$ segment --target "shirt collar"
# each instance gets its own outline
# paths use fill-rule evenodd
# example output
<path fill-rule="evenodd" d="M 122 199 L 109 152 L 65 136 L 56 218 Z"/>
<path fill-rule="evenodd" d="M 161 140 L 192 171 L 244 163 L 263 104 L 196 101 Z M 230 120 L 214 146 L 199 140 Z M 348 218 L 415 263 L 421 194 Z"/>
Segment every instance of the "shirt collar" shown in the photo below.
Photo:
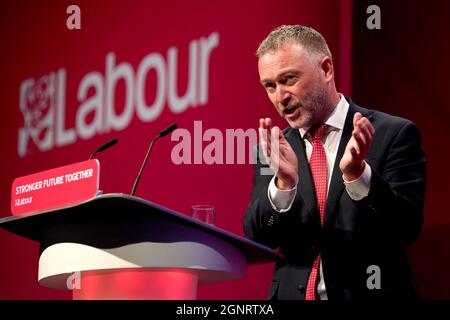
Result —
<path fill-rule="evenodd" d="M 325 122 L 327 125 L 334 129 L 341 130 L 343 130 L 347 113 L 349 108 L 349 104 L 345 98 L 343 94 L 339 94 L 340 98 L 340 100 L 336 106 L 331 114 Z M 309 129 L 309 127 L 305 127 L 299 129 L 300 134 L 303 140 L 305 134 Z"/>

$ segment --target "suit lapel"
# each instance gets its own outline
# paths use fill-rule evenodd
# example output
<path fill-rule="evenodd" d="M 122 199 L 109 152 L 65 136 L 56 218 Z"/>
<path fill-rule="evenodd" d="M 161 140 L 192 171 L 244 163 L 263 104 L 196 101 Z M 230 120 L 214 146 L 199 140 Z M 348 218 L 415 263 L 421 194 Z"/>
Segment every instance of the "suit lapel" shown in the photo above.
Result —
<path fill-rule="evenodd" d="M 293 129 L 287 137 L 286 137 L 291 146 L 298 157 L 298 168 L 299 182 L 297 188 L 297 196 L 301 197 L 304 203 L 308 213 L 312 213 L 318 211 L 316 203 L 316 199 L 314 186 L 308 160 L 307 159 L 304 143 L 304 141 L 302 140 L 298 129 Z"/>
<path fill-rule="evenodd" d="M 361 110 L 351 101 L 349 101 L 350 106 L 349 107 L 346 118 L 335 161 L 330 184 L 327 197 L 327 202 L 325 212 L 324 223 L 324 227 L 331 226 L 334 220 L 335 215 L 337 206 L 336 203 L 340 198 L 345 187 L 343 182 L 342 173 L 339 167 L 340 161 L 341 160 L 348 142 L 350 140 L 353 129 L 353 118 L 355 113 L 358 112 L 364 113 L 362 109 Z"/>
<path fill-rule="evenodd" d="M 349 99 L 349 107 L 346 118 L 335 161 L 327 197 L 327 201 L 325 210 L 324 227 L 331 226 L 335 217 L 337 206 L 336 204 L 341 196 L 344 189 L 344 185 L 341 172 L 339 168 L 339 164 L 351 135 L 353 128 L 353 117 L 356 112 L 361 112 L 363 116 L 369 116 L 366 109 L 360 108 Z M 316 201 L 315 189 L 309 164 L 306 154 L 304 142 L 301 137 L 298 129 L 292 129 L 286 137 L 298 158 L 299 183 L 297 187 L 297 196 L 301 197 L 309 214 L 320 223 L 320 217 Z"/>

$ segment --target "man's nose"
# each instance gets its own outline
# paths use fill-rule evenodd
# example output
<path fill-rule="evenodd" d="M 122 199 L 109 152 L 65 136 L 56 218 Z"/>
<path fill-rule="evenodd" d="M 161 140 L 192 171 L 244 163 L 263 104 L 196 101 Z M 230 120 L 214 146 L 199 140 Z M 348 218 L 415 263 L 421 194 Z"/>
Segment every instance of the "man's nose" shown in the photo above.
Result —
<path fill-rule="evenodd" d="M 287 107 L 289 103 L 291 97 L 291 93 L 285 88 L 281 85 L 282 86 L 278 86 L 277 95 L 277 102 L 281 104 L 285 107 Z"/>

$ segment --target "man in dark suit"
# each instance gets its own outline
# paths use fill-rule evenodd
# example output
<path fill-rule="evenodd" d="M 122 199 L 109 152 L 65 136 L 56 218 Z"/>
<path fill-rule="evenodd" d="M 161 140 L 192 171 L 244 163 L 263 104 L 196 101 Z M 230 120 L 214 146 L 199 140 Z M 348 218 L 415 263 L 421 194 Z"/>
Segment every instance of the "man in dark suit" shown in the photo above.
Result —
<path fill-rule="evenodd" d="M 407 259 L 406 248 L 418 238 L 423 220 L 423 208 L 426 179 L 425 157 L 418 128 L 408 120 L 360 107 L 336 91 L 332 57 L 324 38 L 315 30 L 301 26 L 281 26 L 270 33 L 257 50 L 260 80 L 278 113 L 289 122 L 290 127 L 283 131 L 271 125 L 271 118 L 260 119 L 261 157 L 266 166 L 259 161 L 255 168 L 253 195 L 244 218 L 244 231 L 248 238 L 279 250 L 283 258 L 277 261 L 269 294 L 269 299 L 315 299 L 346 300 L 379 298 L 384 299 L 404 299 L 419 298 Z M 261 169 L 269 165 L 274 175 L 263 175 Z"/>

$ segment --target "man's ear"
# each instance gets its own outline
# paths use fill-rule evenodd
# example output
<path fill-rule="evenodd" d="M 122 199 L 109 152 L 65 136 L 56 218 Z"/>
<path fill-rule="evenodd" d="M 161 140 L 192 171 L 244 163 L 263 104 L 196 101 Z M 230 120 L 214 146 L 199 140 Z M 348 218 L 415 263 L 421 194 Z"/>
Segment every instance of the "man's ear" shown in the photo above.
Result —
<path fill-rule="evenodd" d="M 320 68 L 323 73 L 325 78 L 327 82 L 333 79 L 334 77 L 334 71 L 333 62 L 331 58 L 332 57 L 326 56 L 324 57 L 323 57 L 320 63 Z"/>

